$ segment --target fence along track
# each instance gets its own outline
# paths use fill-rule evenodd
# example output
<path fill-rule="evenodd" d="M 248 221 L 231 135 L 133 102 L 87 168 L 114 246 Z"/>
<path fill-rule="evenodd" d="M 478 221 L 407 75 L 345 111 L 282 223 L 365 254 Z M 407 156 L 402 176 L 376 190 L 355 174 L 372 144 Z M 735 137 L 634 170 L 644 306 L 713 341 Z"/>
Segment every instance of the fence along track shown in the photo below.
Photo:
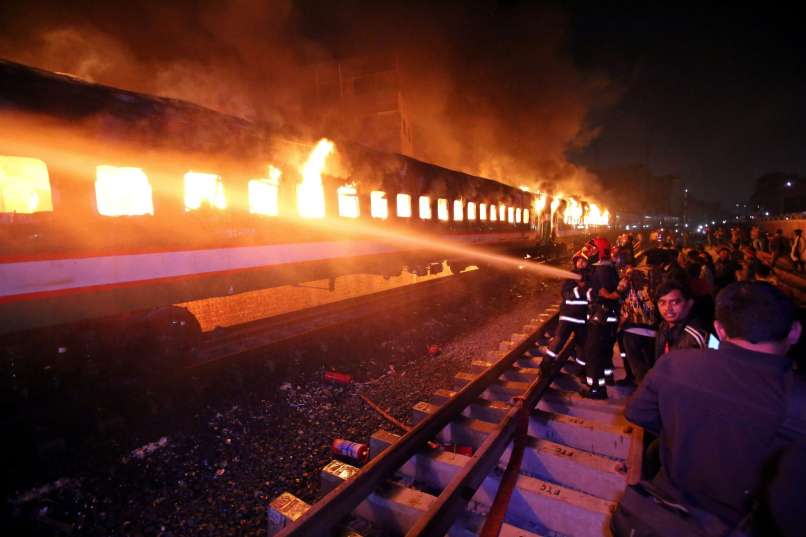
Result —
<path fill-rule="evenodd" d="M 477 536 L 502 481 L 498 467 L 505 467 L 512 455 L 519 416 L 527 434 L 514 490 L 501 526 L 501 536 L 563 535 L 588 537 L 609 535 L 608 520 L 626 485 L 639 479 L 643 431 L 626 423 L 622 415 L 626 394 L 610 387 L 611 401 L 591 401 L 578 396 L 579 381 L 562 370 L 572 343 L 563 348 L 560 365 L 541 375 L 539 359 L 526 352 L 556 322 L 555 305 L 482 360 L 472 362 L 471 371 L 456 374 L 454 390 L 437 390 L 429 402 L 419 402 L 413 407 L 414 428 L 402 437 L 380 429 L 371 438 L 371 459 L 362 469 L 334 460 L 322 470 L 322 485 L 331 491 L 312 507 L 285 492 L 269 506 L 269 533 L 284 536 L 362 535 L 338 525 L 351 513 L 384 530 L 381 534 Z M 428 440 L 473 447 L 473 457 L 442 449 L 426 449 Z"/>

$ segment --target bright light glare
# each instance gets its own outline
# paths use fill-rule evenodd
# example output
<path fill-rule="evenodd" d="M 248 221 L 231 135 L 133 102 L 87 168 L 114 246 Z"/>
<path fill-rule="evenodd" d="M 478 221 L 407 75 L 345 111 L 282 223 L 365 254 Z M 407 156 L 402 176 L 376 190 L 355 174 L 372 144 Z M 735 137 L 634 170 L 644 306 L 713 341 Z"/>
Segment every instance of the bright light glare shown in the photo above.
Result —
<path fill-rule="evenodd" d="M 448 203 L 447 199 L 439 198 L 438 201 L 438 219 L 441 221 L 448 221 L 449 219 Z"/>
<path fill-rule="evenodd" d="M 191 171 L 186 173 L 184 177 L 185 183 L 185 206 L 186 210 L 194 210 L 198 209 L 204 205 L 208 205 L 219 209 L 225 209 L 227 206 L 222 180 L 220 176 L 215 174 L 194 172 Z"/>
<path fill-rule="evenodd" d="M 95 184 L 97 213 L 106 216 L 134 216 L 150 214 L 154 215 L 152 188 L 145 173 L 142 169 L 134 167 L 120 167 L 105 165 L 96 166 L 96 177 Z"/>
<path fill-rule="evenodd" d="M 281 170 L 271 165 L 268 168 L 268 178 L 254 179 L 250 180 L 248 184 L 249 211 L 253 214 L 259 214 L 267 216 L 279 216 L 279 204 L 278 199 L 280 178 L 282 174 Z"/>
<path fill-rule="evenodd" d="M 461 200 L 454 200 L 453 207 L 453 217 L 454 221 L 463 221 L 463 204 Z"/>
<path fill-rule="evenodd" d="M 357 188 L 353 184 L 341 186 L 337 190 L 339 216 L 350 218 L 358 218 L 360 215 L 360 210 L 359 199 L 357 193 Z"/>
<path fill-rule="evenodd" d="M 396 208 L 397 216 L 401 218 L 410 218 L 412 214 L 411 200 L 411 196 L 408 194 L 404 194 L 400 193 L 402 194 L 397 194 L 396 201 Z"/>
<path fill-rule="evenodd" d="M 381 191 L 372 191 L 370 196 L 371 200 L 371 214 L 372 218 L 383 219 L 388 219 L 388 205 L 385 192 Z"/>
<path fill-rule="evenodd" d="M 432 219 L 432 213 L 430 201 L 430 198 L 426 196 L 419 196 L 419 218 L 425 220 Z"/>
<path fill-rule="evenodd" d="M 22 157 L 0 156 L 0 213 L 23 213 L 28 214 L 53 210 L 51 192 L 47 167 L 43 161 L 32 158 Z"/>

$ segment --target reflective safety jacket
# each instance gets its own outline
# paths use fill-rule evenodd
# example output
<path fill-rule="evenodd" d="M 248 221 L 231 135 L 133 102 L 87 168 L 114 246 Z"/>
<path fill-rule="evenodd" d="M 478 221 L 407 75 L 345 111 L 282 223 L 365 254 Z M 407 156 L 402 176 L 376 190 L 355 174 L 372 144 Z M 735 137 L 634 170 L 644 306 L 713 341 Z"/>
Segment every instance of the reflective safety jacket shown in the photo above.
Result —
<path fill-rule="evenodd" d="M 559 320 L 576 324 L 585 324 L 588 312 L 588 306 L 591 299 L 591 290 L 589 286 L 580 287 L 580 281 L 574 280 L 568 280 L 563 284 L 562 291 L 562 300 L 559 311 Z"/>

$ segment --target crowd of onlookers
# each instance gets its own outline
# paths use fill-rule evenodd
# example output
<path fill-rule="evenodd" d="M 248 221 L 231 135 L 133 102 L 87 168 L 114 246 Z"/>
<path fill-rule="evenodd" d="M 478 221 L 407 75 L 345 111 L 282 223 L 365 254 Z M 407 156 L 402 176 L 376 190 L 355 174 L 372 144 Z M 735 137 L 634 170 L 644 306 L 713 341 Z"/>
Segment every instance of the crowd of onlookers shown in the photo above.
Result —
<path fill-rule="evenodd" d="M 779 231 L 769 237 L 755 226 L 750 229 L 715 230 L 697 243 L 684 234 L 671 235 L 659 230 L 644 236 L 623 234 L 612 244 L 602 236 L 594 239 L 573 256 L 573 269 L 579 277 L 565 281 L 558 328 L 552 341 L 538 351 L 550 365 L 573 332 L 577 343 L 574 356 L 586 385 L 582 397 L 608 399 L 608 385 L 636 386 L 625 413 L 628 420 L 644 428 L 648 439 L 642 482 L 627 489 L 611 522 L 616 536 L 777 536 L 806 535 L 806 525 L 799 520 L 806 480 L 806 382 L 794 350 L 802 338 L 795 301 L 777 286 L 776 268 L 803 270 L 804 246 L 800 229 L 788 239 Z M 615 380 L 612 351 L 616 341 L 627 377 Z"/>

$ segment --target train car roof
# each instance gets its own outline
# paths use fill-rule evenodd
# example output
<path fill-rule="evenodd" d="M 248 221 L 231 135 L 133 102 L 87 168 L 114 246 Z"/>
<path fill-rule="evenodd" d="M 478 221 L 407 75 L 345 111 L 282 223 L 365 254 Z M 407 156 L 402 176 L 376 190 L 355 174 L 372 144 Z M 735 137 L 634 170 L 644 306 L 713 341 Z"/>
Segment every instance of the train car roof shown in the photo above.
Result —
<path fill-rule="evenodd" d="M 72 125 L 91 125 L 93 135 L 115 141 L 133 142 L 152 147 L 167 147 L 201 152 L 246 154 L 266 147 L 265 142 L 272 138 L 295 139 L 296 133 L 272 129 L 239 117 L 226 114 L 183 100 L 151 95 L 86 81 L 70 75 L 52 72 L 0 59 L 0 113 L 26 114 Z M 373 171 L 381 170 L 387 176 L 409 177 L 413 174 L 424 183 L 423 189 L 439 195 L 452 195 L 452 182 L 461 177 L 465 192 L 469 184 L 480 192 L 514 195 L 517 188 L 497 181 L 464 173 L 397 153 L 382 152 L 354 142 L 337 140 L 338 144 L 362 165 L 372 166 Z"/>

